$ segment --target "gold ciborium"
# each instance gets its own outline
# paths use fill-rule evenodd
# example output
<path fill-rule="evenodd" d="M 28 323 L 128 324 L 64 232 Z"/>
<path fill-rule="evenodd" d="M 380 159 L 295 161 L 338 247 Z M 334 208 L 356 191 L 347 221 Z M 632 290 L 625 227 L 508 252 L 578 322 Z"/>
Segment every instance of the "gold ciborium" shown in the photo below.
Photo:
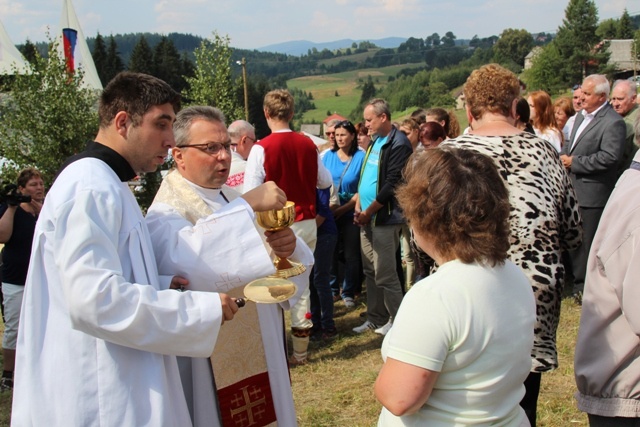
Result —
<path fill-rule="evenodd" d="M 295 203 L 288 200 L 282 209 L 275 209 L 256 213 L 257 221 L 259 225 L 269 231 L 278 231 L 291 226 L 295 221 Z M 284 278 L 284 279 L 301 274 L 306 271 L 306 267 L 299 263 L 290 261 L 286 258 L 280 258 L 276 256 L 274 260 L 274 265 L 276 268 L 276 272 L 272 277 Z"/>
<path fill-rule="evenodd" d="M 287 258 L 281 258 L 276 256 L 273 261 L 276 271 L 273 275 L 263 278 L 257 279 L 247 284 L 244 290 L 244 294 L 247 299 L 260 303 L 276 303 L 285 301 L 297 293 L 297 286 L 287 278 L 301 274 L 306 271 L 306 267 L 302 264 L 288 260 Z M 256 213 L 256 218 L 259 225 L 269 231 L 279 231 L 292 225 L 295 221 L 295 203 L 288 200 L 282 209 L 275 209 Z"/>

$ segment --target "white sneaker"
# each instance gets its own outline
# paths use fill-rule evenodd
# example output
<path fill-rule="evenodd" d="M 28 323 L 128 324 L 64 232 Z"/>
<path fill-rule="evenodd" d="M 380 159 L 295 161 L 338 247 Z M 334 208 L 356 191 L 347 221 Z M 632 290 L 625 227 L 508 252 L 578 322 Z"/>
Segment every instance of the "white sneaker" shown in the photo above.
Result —
<path fill-rule="evenodd" d="M 354 299 L 350 297 L 345 297 L 344 299 L 343 297 L 343 302 L 346 308 L 353 308 L 355 305 Z"/>
<path fill-rule="evenodd" d="M 385 336 L 389 331 L 392 328 L 393 324 L 390 320 L 388 323 L 387 323 L 383 326 L 374 330 L 375 333 Z"/>
<path fill-rule="evenodd" d="M 371 322 L 367 320 L 360 326 L 353 328 L 353 332 L 360 334 L 371 330 L 375 330 L 378 326 L 376 325 Z"/>

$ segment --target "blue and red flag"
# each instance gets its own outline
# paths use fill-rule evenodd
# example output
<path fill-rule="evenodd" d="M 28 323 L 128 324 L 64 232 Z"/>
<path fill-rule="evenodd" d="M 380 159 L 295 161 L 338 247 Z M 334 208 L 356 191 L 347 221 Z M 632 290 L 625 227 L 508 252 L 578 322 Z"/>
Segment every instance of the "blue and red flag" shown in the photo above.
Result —
<path fill-rule="evenodd" d="M 78 33 L 77 30 L 70 28 L 62 28 L 63 39 L 63 43 L 64 55 L 66 61 L 67 69 L 69 73 L 74 73 L 75 69 L 75 48 L 76 46 Z"/>

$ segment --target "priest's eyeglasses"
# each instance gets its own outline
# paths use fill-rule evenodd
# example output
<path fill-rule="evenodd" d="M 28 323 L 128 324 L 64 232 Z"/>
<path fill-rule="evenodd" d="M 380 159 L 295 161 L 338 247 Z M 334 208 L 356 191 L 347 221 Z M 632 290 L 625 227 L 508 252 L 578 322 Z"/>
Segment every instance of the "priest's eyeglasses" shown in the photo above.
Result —
<path fill-rule="evenodd" d="M 177 148 L 183 148 L 192 147 L 197 148 L 206 153 L 213 156 L 218 155 L 224 149 L 227 153 L 231 153 L 231 142 L 230 140 L 223 143 L 215 142 L 199 144 L 182 145 Z"/>

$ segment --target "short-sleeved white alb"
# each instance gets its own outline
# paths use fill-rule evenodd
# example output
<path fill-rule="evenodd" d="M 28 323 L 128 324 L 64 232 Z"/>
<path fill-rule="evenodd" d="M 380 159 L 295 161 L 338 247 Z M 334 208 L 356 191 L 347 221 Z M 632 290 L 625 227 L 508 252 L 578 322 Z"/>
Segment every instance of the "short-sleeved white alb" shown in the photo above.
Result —
<path fill-rule="evenodd" d="M 436 273 L 420 281 L 405 296 L 392 328 L 385 338 L 382 348 L 383 359 L 390 358 L 441 373 L 426 404 L 416 414 L 397 418 L 383 407 L 378 426 L 443 426 L 485 424 L 508 426 L 527 425 L 526 416 L 518 404 L 524 395 L 523 383 L 531 368 L 530 354 L 533 343 L 535 304 L 531 285 L 519 267 L 507 260 L 502 266 L 488 267 L 476 264 L 465 264 L 456 260 L 443 264 Z"/>

